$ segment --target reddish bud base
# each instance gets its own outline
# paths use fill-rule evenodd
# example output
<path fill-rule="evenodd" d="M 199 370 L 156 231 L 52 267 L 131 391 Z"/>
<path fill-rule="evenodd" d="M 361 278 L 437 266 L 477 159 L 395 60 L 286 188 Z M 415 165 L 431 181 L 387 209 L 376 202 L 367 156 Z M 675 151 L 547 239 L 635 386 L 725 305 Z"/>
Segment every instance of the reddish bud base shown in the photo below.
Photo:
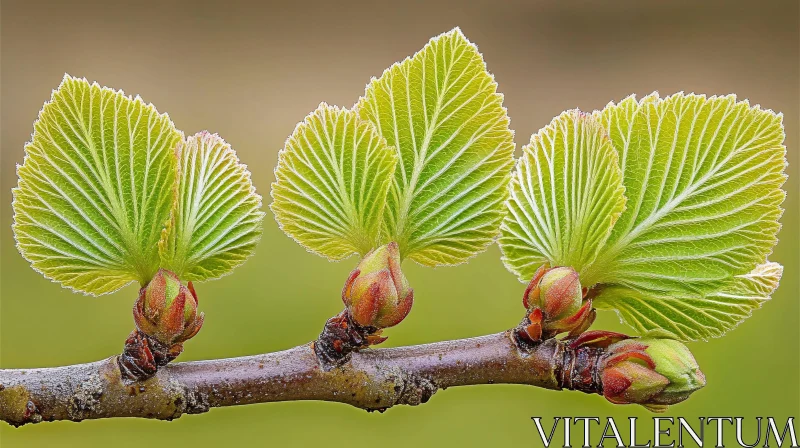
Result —
<path fill-rule="evenodd" d="M 595 393 L 602 394 L 603 390 L 603 385 L 600 376 L 599 361 L 605 350 L 599 347 L 587 346 L 582 346 L 575 348 L 566 345 L 562 353 L 561 361 L 556 364 L 555 374 L 560 387 L 572 390 L 581 391 L 587 393 Z"/>
<path fill-rule="evenodd" d="M 176 344 L 171 347 L 165 345 L 139 330 L 134 330 L 126 340 L 123 352 L 118 358 L 118 363 L 123 379 L 130 381 L 139 381 L 147 379 L 155 375 L 159 367 L 163 367 L 176 358 L 182 351 L 182 344 Z"/>
<path fill-rule="evenodd" d="M 314 343 L 314 350 L 321 364 L 326 371 L 347 362 L 352 351 L 382 342 L 386 339 L 374 334 L 380 330 L 374 327 L 365 327 L 358 324 L 353 320 L 348 311 L 344 311 L 328 320 L 318 338 Z"/>
<path fill-rule="evenodd" d="M 582 345 L 578 343 L 580 337 L 563 339 L 559 345 L 561 353 L 556 355 L 555 372 L 554 372 L 560 388 L 585 392 L 603 394 L 603 387 L 599 367 L 599 361 L 605 350 L 602 344 L 594 345 Z M 531 353 L 540 343 L 552 338 L 556 335 L 550 334 L 542 334 L 541 327 L 537 321 L 537 316 L 532 313 L 527 315 L 516 328 L 512 330 L 513 339 L 519 350 L 525 353 Z"/>

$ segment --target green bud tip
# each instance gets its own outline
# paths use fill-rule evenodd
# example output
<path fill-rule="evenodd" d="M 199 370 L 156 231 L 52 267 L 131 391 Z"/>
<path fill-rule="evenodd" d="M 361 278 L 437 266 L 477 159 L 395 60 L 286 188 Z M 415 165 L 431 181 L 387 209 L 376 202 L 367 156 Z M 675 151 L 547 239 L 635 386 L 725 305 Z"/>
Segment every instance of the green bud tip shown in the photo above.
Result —
<path fill-rule="evenodd" d="M 343 289 L 342 296 L 343 301 L 353 319 L 359 324 L 366 327 L 386 328 L 396 325 L 404 319 L 410 311 L 413 303 L 413 290 L 401 270 L 401 262 L 397 243 L 392 242 L 386 245 L 381 246 L 368 253 L 350 275 Z"/>
<path fill-rule="evenodd" d="M 616 342 L 610 345 L 600 361 L 599 366 L 604 395 L 610 402 L 620 404 L 640 404 L 655 412 L 663 412 L 668 406 L 685 400 L 694 392 L 705 386 L 706 380 L 695 359 L 687 347 L 678 341 L 667 339 L 646 338 L 632 339 Z"/>
<path fill-rule="evenodd" d="M 163 344 L 170 346 L 182 343 L 196 335 L 202 326 L 204 319 L 204 313 L 197 314 L 197 296 L 191 282 L 185 287 L 173 272 L 161 268 L 147 286 L 141 288 L 133 310 L 135 324 L 140 331 L 154 338 Z"/>

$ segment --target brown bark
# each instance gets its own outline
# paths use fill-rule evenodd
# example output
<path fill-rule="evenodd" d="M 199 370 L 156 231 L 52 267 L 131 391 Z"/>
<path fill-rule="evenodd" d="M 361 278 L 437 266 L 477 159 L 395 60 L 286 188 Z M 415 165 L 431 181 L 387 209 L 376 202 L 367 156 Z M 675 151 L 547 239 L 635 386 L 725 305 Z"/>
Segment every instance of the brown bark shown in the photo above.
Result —
<path fill-rule="evenodd" d="M 158 370 L 154 376 L 144 381 L 132 382 L 123 379 L 117 356 L 93 363 L 53 368 L 0 370 L 0 419 L 16 426 L 44 421 L 93 419 L 117 417 L 138 417 L 170 420 L 187 413 L 202 413 L 210 408 L 268 402 L 303 400 L 319 400 L 345 403 L 370 411 L 381 411 L 398 404 L 415 405 L 426 402 L 437 390 L 457 386 L 500 383 L 532 385 L 551 389 L 572 388 L 598 393 L 602 387 L 595 379 L 597 348 L 570 349 L 566 343 L 551 339 L 536 345 L 520 343 L 510 331 L 481 337 L 406 347 L 353 351 L 346 363 L 331 368 L 320 361 L 311 343 L 280 352 L 237 358 L 171 364 Z"/>

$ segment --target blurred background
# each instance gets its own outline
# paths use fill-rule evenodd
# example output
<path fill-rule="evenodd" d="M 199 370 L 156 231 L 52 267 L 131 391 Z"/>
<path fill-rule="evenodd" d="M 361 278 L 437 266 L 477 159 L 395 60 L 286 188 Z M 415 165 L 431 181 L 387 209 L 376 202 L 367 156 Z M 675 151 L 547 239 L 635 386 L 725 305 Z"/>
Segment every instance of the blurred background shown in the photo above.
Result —
<path fill-rule="evenodd" d="M 559 2 L 511 1 L 436 2 L 432 1 L 374 2 L 139 1 L 133 2 L 3 0 L 0 11 L 0 92 L 2 128 L 0 186 L 0 368 L 39 367 L 88 362 L 119 353 L 133 324 L 130 310 L 137 291 L 133 284 L 110 296 L 95 298 L 73 294 L 35 273 L 13 248 L 11 192 L 37 113 L 66 72 L 144 97 L 188 134 L 207 129 L 227 139 L 250 169 L 267 206 L 277 153 L 296 124 L 322 101 L 347 107 L 355 103 L 371 76 L 420 49 L 431 37 L 457 26 L 479 46 L 505 97 L 518 148 L 562 110 L 574 108 L 590 111 L 632 94 L 691 92 L 710 94 L 733 94 L 784 114 L 790 173 L 780 242 L 771 258 L 786 267 L 781 286 L 771 301 L 725 338 L 690 345 L 708 378 L 708 386 L 685 403 L 671 408 L 667 416 L 753 416 L 796 417 L 800 414 L 800 304 L 799 127 L 800 42 L 798 2 L 670 1 Z M 651 414 L 639 407 L 609 405 L 602 397 L 505 384 L 441 390 L 424 406 L 395 408 L 375 415 L 340 404 L 312 402 L 278 403 L 219 409 L 169 422 L 124 419 L 30 425 L 16 429 L 0 423 L 2 448 L 21 446 L 209 446 L 240 443 L 298 445 L 377 442 L 382 446 L 520 444 L 540 446 L 531 416 L 543 416 L 548 426 L 553 416 L 615 416 L 626 432 L 628 416 L 644 417 L 641 435 L 652 435 Z M 231 276 L 196 286 L 207 322 L 198 336 L 188 343 L 180 361 L 247 355 L 289 348 L 315 338 L 326 319 L 341 310 L 340 288 L 357 259 L 332 264 L 305 251 L 280 232 L 269 211 L 257 254 Z M 464 266 L 428 270 L 410 263 L 404 269 L 415 290 L 415 308 L 403 324 L 388 331 L 387 346 L 415 344 L 498 332 L 517 324 L 523 314 L 520 298 L 525 287 L 502 267 L 496 246 Z M 625 330 L 614 313 L 601 313 L 598 328 Z M 755 421 L 745 431 L 746 440 L 755 440 Z M 582 431 L 573 431 L 573 443 L 580 446 Z"/>

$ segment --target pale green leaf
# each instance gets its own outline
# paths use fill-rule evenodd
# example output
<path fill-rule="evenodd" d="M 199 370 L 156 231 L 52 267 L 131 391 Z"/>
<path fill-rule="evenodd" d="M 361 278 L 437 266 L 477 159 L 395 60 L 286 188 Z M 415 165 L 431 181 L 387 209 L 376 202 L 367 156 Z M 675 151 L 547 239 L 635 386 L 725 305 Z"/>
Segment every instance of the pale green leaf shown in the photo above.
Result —
<path fill-rule="evenodd" d="M 354 111 L 323 104 L 298 125 L 279 154 L 279 161 L 275 172 L 276 181 L 272 186 L 273 203 L 271 207 L 282 230 L 308 250 L 334 260 L 343 259 L 355 253 L 364 255 L 379 244 L 381 222 L 388 186 L 396 165 L 395 152 L 368 122 L 359 120 Z"/>
<path fill-rule="evenodd" d="M 602 289 L 601 295 L 604 299 L 594 302 L 600 309 L 615 309 L 624 321 L 643 334 L 651 334 L 683 340 L 705 340 L 712 337 L 718 337 L 735 327 L 749 316 L 766 301 L 777 287 L 782 274 L 783 269 L 778 263 L 768 262 L 758 266 L 750 273 L 736 276 L 726 281 L 719 290 L 700 295 L 694 295 L 683 292 L 677 292 L 672 295 L 663 295 L 649 294 L 623 286 L 611 286 Z"/>
<path fill-rule="evenodd" d="M 618 284 L 644 292 L 686 291 L 693 293 L 707 293 L 717 289 L 733 276 L 749 272 L 764 262 L 775 244 L 782 210 L 785 155 L 782 115 L 751 106 L 746 102 L 737 102 L 734 96 L 716 97 L 677 94 L 664 99 L 651 95 L 638 102 L 632 97 L 599 113 L 619 154 L 628 203 L 603 251 L 603 272 L 597 274 L 602 282 Z"/>
<path fill-rule="evenodd" d="M 599 308 L 617 308 L 628 323 L 640 330 L 660 330 L 682 339 L 701 339 L 722 334 L 747 316 L 761 299 L 753 298 L 745 304 L 730 301 L 732 281 L 762 265 L 776 243 L 782 209 L 785 156 L 782 116 L 736 100 L 734 96 L 716 97 L 678 94 L 664 99 L 651 95 L 637 102 L 633 96 L 596 114 L 604 121 L 619 155 L 628 204 L 615 226 L 598 263 L 604 269 L 594 274 L 605 285 L 594 302 Z"/>
<path fill-rule="evenodd" d="M 562 113 L 547 126 L 532 136 L 530 144 L 524 147 L 510 185 L 510 197 L 507 203 L 508 213 L 502 224 L 499 242 L 506 267 L 518 276 L 521 281 L 529 281 L 538 267 L 545 263 L 554 266 L 571 266 L 580 273 L 582 282 L 589 286 L 593 281 L 584 275 L 591 266 L 596 273 L 598 267 L 593 265 L 615 222 L 625 207 L 625 197 L 617 155 L 600 122 L 591 116 L 576 110 Z"/>
<path fill-rule="evenodd" d="M 19 251 L 44 276 L 76 290 L 92 294 L 104 294 L 115 290 L 134 280 L 146 284 L 159 267 L 158 244 L 161 232 L 169 216 L 176 170 L 175 147 L 181 137 L 167 115 L 160 115 L 152 105 L 82 79 L 65 76 L 64 80 L 41 111 L 31 141 L 25 146 L 26 155 L 23 165 L 18 168 L 19 184 L 14 190 L 14 231 Z"/>
<path fill-rule="evenodd" d="M 217 278 L 230 272 L 245 261 L 253 252 L 260 238 L 262 225 L 261 197 L 256 192 L 246 166 L 240 163 L 235 151 L 218 135 L 202 132 L 188 138 L 179 147 L 178 178 L 177 194 L 169 225 L 164 231 L 159 247 L 163 266 L 175 272 L 181 279 L 195 281 Z"/>
<path fill-rule="evenodd" d="M 386 239 L 397 241 L 402 255 L 428 266 L 458 264 L 484 250 L 497 236 L 502 218 L 513 159 L 514 143 L 502 97 L 476 46 L 468 41 L 458 28 L 432 39 L 418 54 L 388 68 L 380 78 L 372 80 L 357 107 L 361 117 L 372 122 L 389 144 L 397 149 L 399 162 L 389 194 L 385 213 Z"/>

